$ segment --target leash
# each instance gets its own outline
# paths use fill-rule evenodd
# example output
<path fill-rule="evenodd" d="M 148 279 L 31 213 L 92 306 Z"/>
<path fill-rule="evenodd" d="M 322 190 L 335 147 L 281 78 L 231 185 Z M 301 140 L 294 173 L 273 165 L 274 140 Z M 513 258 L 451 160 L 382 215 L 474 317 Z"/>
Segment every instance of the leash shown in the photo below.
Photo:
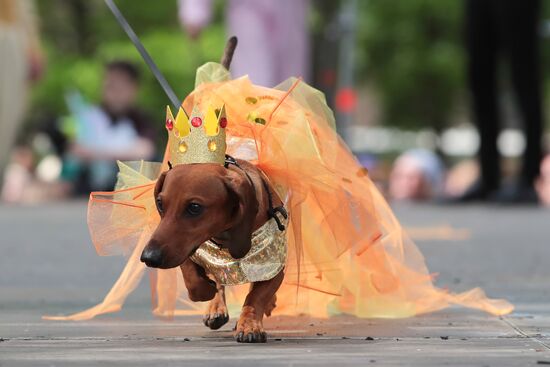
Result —
<path fill-rule="evenodd" d="M 262 175 L 259 176 L 261 180 L 264 188 L 267 193 L 268 199 L 268 207 L 267 214 L 269 219 L 273 218 L 277 224 L 277 226 L 280 231 L 284 231 L 286 227 L 285 226 L 277 214 L 278 212 L 284 219 L 288 219 L 288 213 L 283 206 L 273 207 L 273 196 L 269 187 L 269 186 Z M 254 188 L 253 182 L 249 174 L 240 166 L 235 158 L 231 156 L 226 154 L 224 167 L 228 169 L 231 164 L 243 171 Z"/>
<path fill-rule="evenodd" d="M 126 33 L 133 44 L 142 57 L 168 97 L 177 111 L 181 104 L 180 101 L 171 87 L 168 83 L 147 51 L 132 28 L 129 24 L 116 5 L 112 0 L 104 0 L 106 4 L 113 14 L 116 20 Z"/>

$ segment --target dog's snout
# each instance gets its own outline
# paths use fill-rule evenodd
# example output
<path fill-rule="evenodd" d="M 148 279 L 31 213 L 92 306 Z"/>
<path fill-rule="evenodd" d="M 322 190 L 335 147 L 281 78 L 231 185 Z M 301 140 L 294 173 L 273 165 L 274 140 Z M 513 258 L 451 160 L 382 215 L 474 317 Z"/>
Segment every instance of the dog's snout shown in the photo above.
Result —
<path fill-rule="evenodd" d="M 158 247 L 146 246 L 141 255 L 140 260 L 145 263 L 148 267 L 152 267 L 154 268 L 162 266 L 163 258 L 162 250 Z"/>

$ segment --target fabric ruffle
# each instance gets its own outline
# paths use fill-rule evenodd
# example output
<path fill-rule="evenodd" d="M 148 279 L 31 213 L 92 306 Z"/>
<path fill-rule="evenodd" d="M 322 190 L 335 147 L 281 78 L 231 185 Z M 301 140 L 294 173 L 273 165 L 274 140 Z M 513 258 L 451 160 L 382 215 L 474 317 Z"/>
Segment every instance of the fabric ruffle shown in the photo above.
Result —
<path fill-rule="evenodd" d="M 250 161 L 263 171 L 291 214 L 288 232 L 288 256 L 283 284 L 277 293 L 277 307 L 273 314 L 294 315 L 305 314 L 315 317 L 325 317 L 343 313 L 363 317 L 400 318 L 439 310 L 454 304 L 478 309 L 497 315 L 510 313 L 514 307 L 505 300 L 488 298 L 480 288 L 457 294 L 435 287 L 422 255 L 403 230 L 390 208 L 369 177 L 367 170 L 361 166 L 335 131 L 334 117 L 321 92 L 296 79 L 290 79 L 273 89 L 253 85 L 247 77 L 229 81 L 219 65 L 210 63 L 197 72 L 203 82 L 183 102 L 184 109 L 190 112 L 195 104 L 202 108 L 225 105 L 228 121 L 227 133 L 228 155 Z M 153 198 L 153 185 L 170 156 L 167 152 L 163 163 L 136 162 L 120 165 L 119 181 L 115 192 L 91 194 L 88 215 L 90 233 L 99 255 L 126 253 L 130 258 L 120 278 L 102 304 L 77 314 L 56 319 L 86 320 L 102 313 L 117 311 L 144 274 L 145 265 L 139 261 L 140 254 L 159 221 Z M 205 304 L 189 302 L 180 269 L 166 270 L 150 269 L 154 314 L 161 316 L 202 313 Z M 226 294 L 230 310 L 237 313 L 248 291 L 248 286 L 228 287 Z"/>

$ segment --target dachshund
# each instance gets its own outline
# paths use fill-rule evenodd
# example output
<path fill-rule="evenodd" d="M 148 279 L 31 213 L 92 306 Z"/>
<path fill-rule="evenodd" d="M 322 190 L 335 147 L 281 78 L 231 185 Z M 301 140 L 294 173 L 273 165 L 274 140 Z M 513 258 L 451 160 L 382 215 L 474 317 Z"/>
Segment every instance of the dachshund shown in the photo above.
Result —
<path fill-rule="evenodd" d="M 141 259 L 147 266 L 162 269 L 180 267 L 191 301 L 210 301 L 204 320 L 205 325 L 212 329 L 218 329 L 230 320 L 225 300 L 224 286 L 211 279 L 203 268 L 189 258 L 204 241 L 211 240 L 222 248 L 226 248 L 234 259 L 243 258 L 251 248 L 252 233 L 269 220 L 269 209 L 275 206 L 282 206 L 282 202 L 263 178 L 263 173 L 251 163 L 241 160 L 234 160 L 232 165 L 222 165 L 211 163 L 178 165 L 160 175 L 155 187 L 154 196 L 161 219 L 159 224 L 142 253 Z M 284 268 L 273 279 L 253 283 L 245 300 L 234 334 L 237 341 L 253 343 L 266 341 L 266 334 L 263 328 L 263 315 L 269 316 L 276 305 L 276 293 L 282 282 L 284 275 Z"/>

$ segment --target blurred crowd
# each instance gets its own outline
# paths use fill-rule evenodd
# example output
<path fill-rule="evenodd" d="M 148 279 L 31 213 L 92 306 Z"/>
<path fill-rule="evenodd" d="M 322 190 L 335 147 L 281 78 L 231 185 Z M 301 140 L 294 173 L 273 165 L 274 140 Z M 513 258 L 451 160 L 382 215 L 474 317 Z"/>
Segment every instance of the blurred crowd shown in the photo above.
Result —
<path fill-rule="evenodd" d="M 538 34 L 540 15 L 540 2 L 515 0 L 466 0 L 465 5 L 465 44 L 468 60 L 468 83 L 470 90 L 471 117 L 479 132 L 480 148 L 478 156 L 452 163 L 436 149 L 417 148 L 407 150 L 396 156 L 389 165 L 383 164 L 383 159 L 367 152 L 359 152 L 359 161 L 368 168 L 371 176 L 389 199 L 397 201 L 432 201 L 440 203 L 454 203 L 486 201 L 504 203 L 521 203 L 550 205 L 550 156 L 544 154 L 543 135 L 544 127 Z M 10 203 L 29 203 L 88 195 L 90 191 L 108 191 L 113 189 L 117 172 L 116 160 L 149 160 L 162 157 L 155 121 L 137 103 L 142 76 L 135 64 L 126 60 L 109 60 L 104 66 L 100 99 L 90 102 L 77 90 L 68 88 L 64 98 L 68 113 L 63 116 L 54 116 L 32 132 L 32 137 L 18 143 L 16 136 L 21 133 L 30 89 L 47 70 L 45 57 L 41 47 L 39 21 L 31 0 L 0 0 L 0 158 L 1 200 Z M 236 77 L 248 74 L 254 83 L 271 87 L 291 76 L 301 76 L 308 82 L 316 83 L 312 75 L 312 57 L 308 26 L 308 16 L 313 3 L 307 0 L 226 0 L 224 12 L 227 34 L 238 36 L 239 46 L 232 65 L 232 74 Z M 496 138 L 501 128 L 496 66 L 501 60 L 509 64 L 510 77 L 526 142 L 523 160 L 515 176 L 503 178 Z M 212 20 L 214 9 L 213 0 L 178 0 L 178 17 L 182 31 L 192 40 L 199 39 Z M 347 105 L 352 106 L 355 95 L 350 95 Z"/>

